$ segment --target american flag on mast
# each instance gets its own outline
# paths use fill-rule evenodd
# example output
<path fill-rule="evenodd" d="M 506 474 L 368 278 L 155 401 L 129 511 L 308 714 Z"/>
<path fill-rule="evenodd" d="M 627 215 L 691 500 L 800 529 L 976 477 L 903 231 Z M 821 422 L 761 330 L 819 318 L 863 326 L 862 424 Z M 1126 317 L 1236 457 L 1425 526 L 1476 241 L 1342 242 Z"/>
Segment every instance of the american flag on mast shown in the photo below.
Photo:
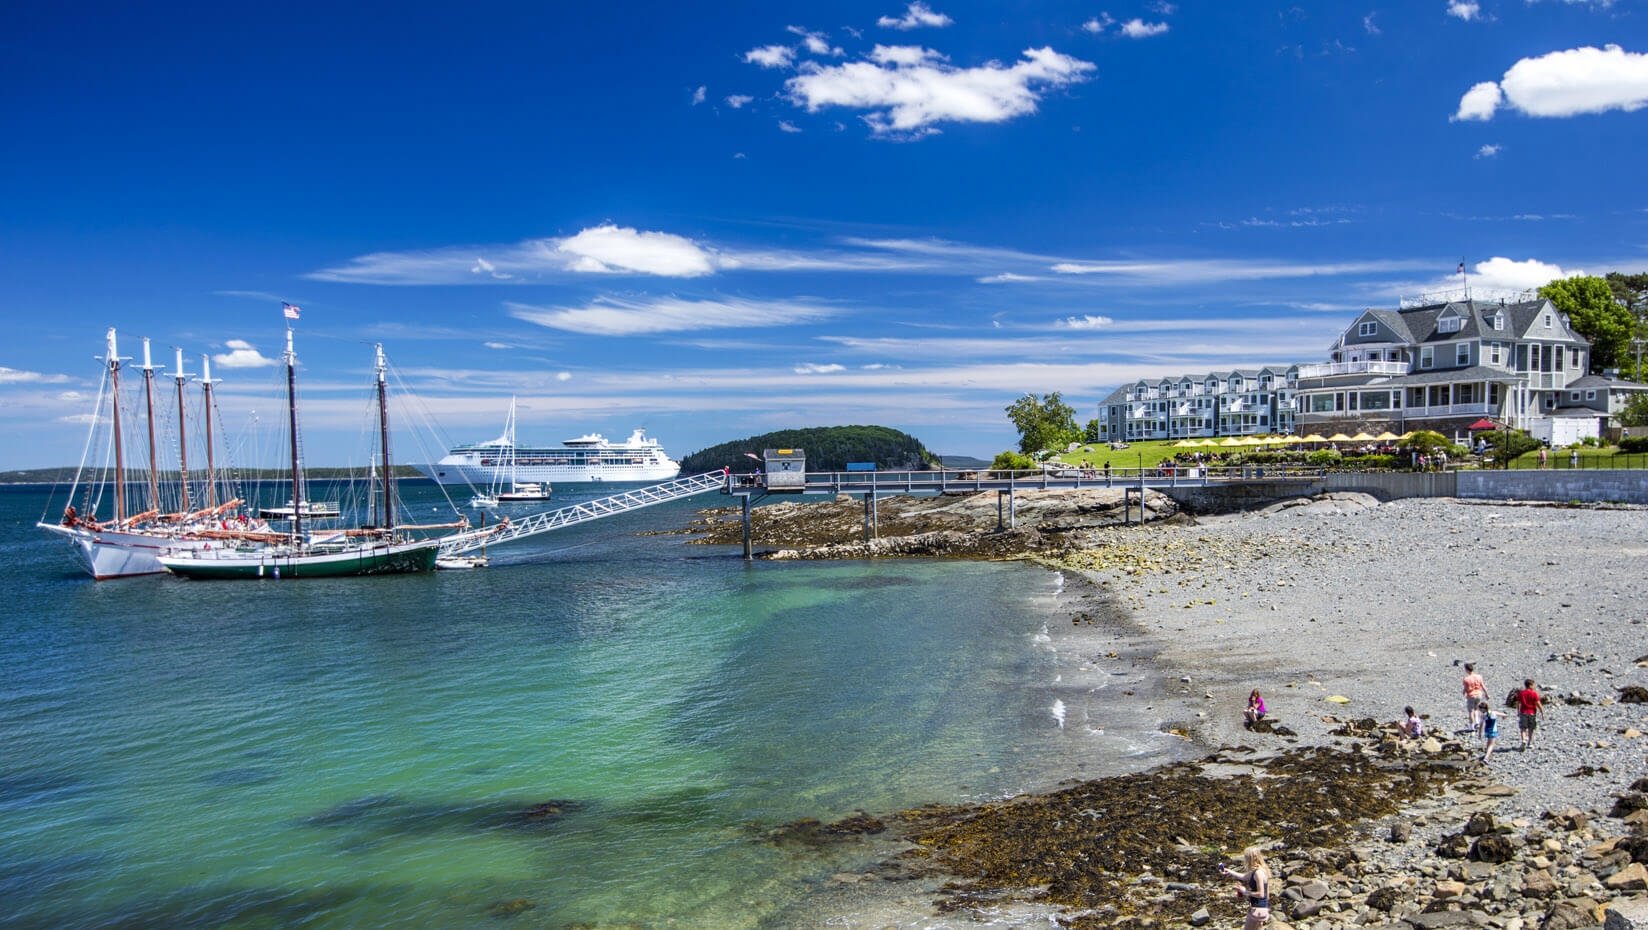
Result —
<path fill-rule="evenodd" d="M 301 308 L 295 305 L 283 302 L 282 306 L 285 319 L 296 320 L 300 318 Z"/>
<path fill-rule="evenodd" d="M 1466 269 L 1463 259 L 1458 265 L 1455 273 L 1463 275 Z"/>

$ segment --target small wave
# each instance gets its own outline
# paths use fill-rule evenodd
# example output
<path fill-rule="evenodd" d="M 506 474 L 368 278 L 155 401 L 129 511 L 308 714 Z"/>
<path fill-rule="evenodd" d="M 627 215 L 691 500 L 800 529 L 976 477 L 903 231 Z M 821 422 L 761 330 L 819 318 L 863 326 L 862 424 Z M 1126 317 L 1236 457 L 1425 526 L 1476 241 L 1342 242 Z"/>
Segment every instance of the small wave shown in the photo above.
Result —
<path fill-rule="evenodd" d="M 1051 713 L 1060 728 L 1065 727 L 1066 713 L 1066 707 L 1063 701 L 1056 698 L 1051 707 Z"/>

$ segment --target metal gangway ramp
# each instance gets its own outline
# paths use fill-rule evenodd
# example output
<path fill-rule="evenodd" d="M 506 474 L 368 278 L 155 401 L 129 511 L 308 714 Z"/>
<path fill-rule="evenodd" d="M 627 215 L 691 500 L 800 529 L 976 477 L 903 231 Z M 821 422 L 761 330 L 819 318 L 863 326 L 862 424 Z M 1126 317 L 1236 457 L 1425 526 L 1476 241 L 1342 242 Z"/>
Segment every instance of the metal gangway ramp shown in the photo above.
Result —
<path fill-rule="evenodd" d="M 709 473 L 676 479 L 664 483 L 532 515 L 517 521 L 511 520 L 487 527 L 442 537 L 439 548 L 440 557 L 451 557 L 557 529 L 725 488 L 728 476 L 724 470 Z"/>

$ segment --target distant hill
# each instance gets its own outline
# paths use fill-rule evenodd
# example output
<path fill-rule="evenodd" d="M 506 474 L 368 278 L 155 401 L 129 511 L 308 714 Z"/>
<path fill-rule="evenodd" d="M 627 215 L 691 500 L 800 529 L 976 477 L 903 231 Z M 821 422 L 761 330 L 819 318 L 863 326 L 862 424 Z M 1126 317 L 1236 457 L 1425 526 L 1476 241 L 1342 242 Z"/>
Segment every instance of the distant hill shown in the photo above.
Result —
<path fill-rule="evenodd" d="M 989 467 L 993 460 L 982 459 L 965 455 L 940 455 L 940 460 L 945 468 L 957 468 L 968 469 Z"/>
<path fill-rule="evenodd" d="M 879 426 L 837 426 L 777 431 L 717 445 L 685 456 L 682 461 L 683 474 L 697 474 L 727 468 L 734 472 L 747 472 L 759 466 L 744 453 L 760 456 L 768 448 L 797 448 L 805 450 L 808 469 L 814 471 L 842 471 L 848 462 L 874 462 L 879 470 L 913 470 L 937 467 L 938 457 L 926 449 L 919 440 L 901 431 Z"/>

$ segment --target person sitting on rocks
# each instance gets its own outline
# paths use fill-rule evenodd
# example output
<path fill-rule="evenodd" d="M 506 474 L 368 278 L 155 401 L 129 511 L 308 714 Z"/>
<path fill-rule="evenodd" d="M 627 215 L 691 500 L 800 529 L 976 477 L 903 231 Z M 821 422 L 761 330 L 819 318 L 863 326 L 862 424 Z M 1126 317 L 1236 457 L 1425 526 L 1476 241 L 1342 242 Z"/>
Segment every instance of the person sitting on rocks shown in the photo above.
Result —
<path fill-rule="evenodd" d="M 1245 898 L 1249 909 L 1244 925 L 1244 930 L 1259 930 L 1270 918 L 1269 884 L 1271 875 L 1259 846 L 1251 846 L 1243 851 L 1243 864 L 1246 871 L 1241 873 L 1221 865 L 1220 874 L 1239 882 L 1238 897 Z"/>
<path fill-rule="evenodd" d="M 1421 719 L 1416 713 L 1413 707 L 1407 705 L 1404 709 L 1404 719 L 1398 723 L 1403 736 L 1412 739 L 1417 739 L 1423 736 L 1423 723 Z"/>
<path fill-rule="evenodd" d="M 1260 720 L 1264 718 L 1267 712 L 1265 704 L 1258 689 L 1254 688 L 1250 694 L 1244 714 L 1244 726 L 1250 729 Z"/>

